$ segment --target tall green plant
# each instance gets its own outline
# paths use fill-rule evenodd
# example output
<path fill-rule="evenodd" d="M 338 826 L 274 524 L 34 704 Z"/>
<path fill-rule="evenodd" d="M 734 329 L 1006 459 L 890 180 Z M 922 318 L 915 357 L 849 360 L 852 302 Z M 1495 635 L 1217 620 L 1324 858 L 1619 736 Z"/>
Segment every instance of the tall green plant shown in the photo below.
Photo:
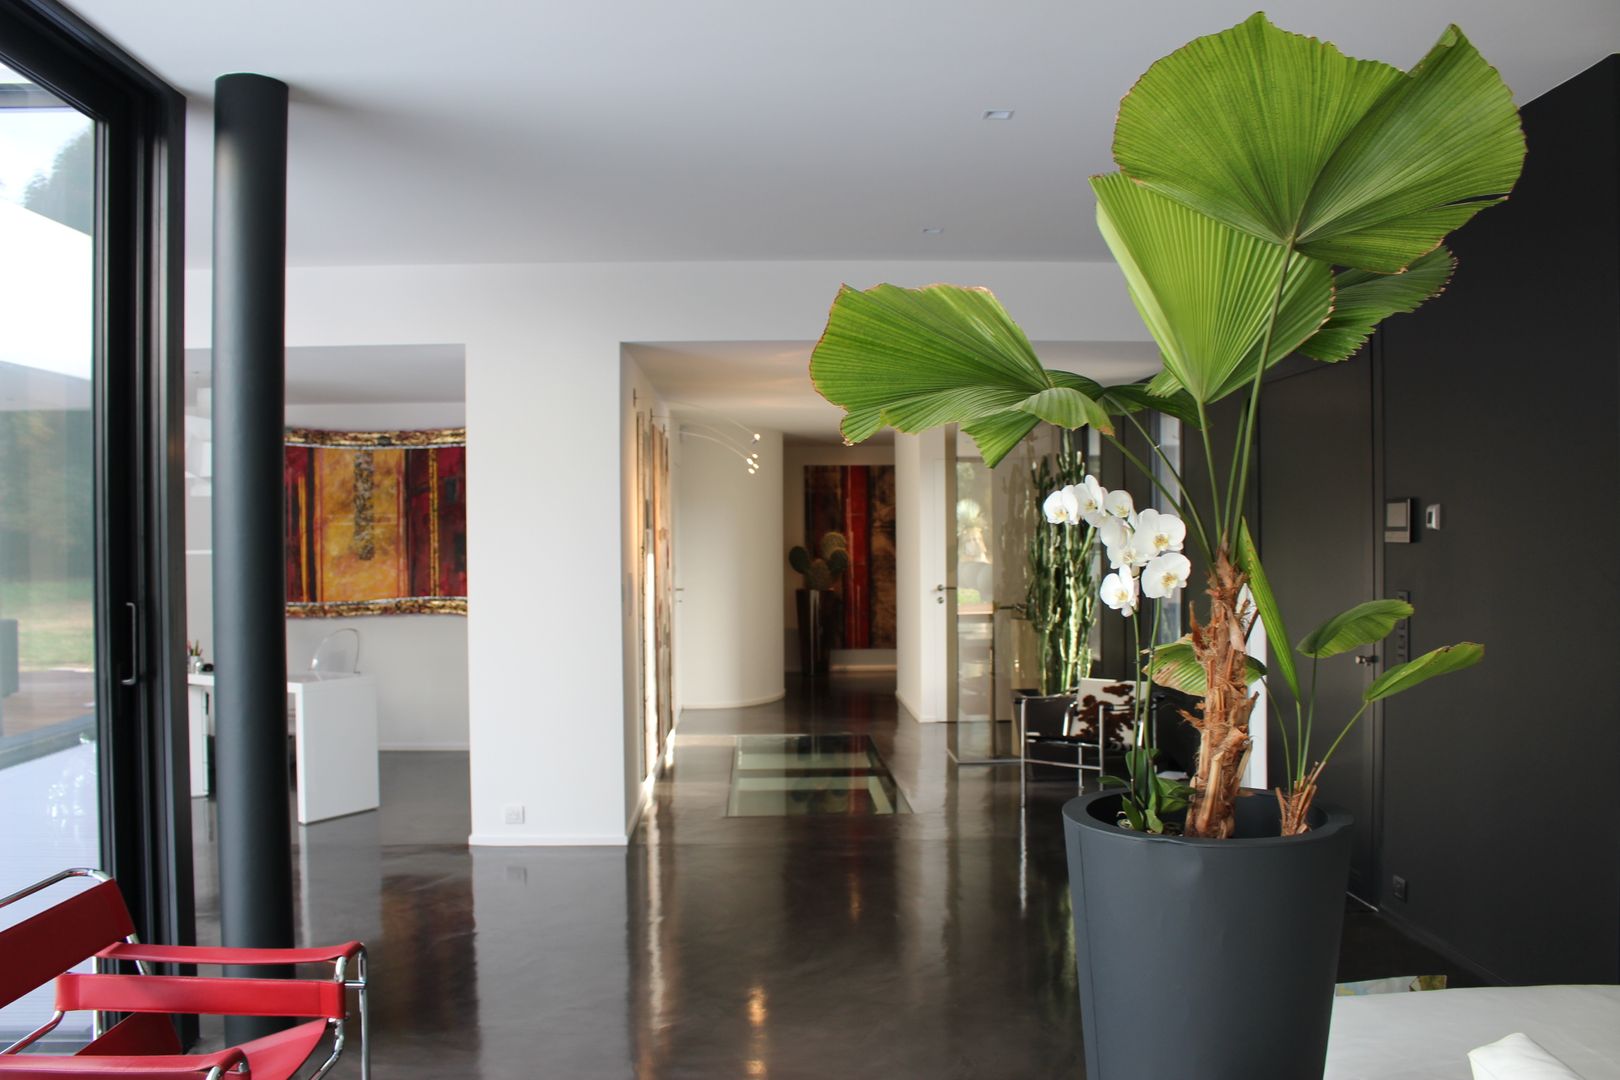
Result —
<path fill-rule="evenodd" d="M 986 290 L 946 286 L 840 291 L 810 369 L 817 390 L 846 409 L 845 437 L 861 440 L 887 424 L 906 432 L 959 422 L 993 465 L 1041 419 L 1069 427 L 1090 425 L 1112 440 L 1117 417 L 1134 424 L 1145 407 L 1177 415 L 1201 431 L 1211 497 L 1199 506 L 1169 491 L 1210 563 L 1207 610 L 1184 643 L 1200 673 L 1201 706 L 1191 718 L 1202 740 L 1186 830 L 1195 836 L 1228 837 L 1249 739 L 1248 638 L 1257 618 L 1278 647 L 1270 668 L 1302 702 L 1297 667 L 1254 540 L 1242 518 L 1265 371 L 1291 353 L 1335 363 L 1351 356 L 1381 320 L 1437 296 L 1455 267 L 1443 237 L 1509 193 L 1523 164 L 1524 140 L 1509 90 L 1459 29 L 1451 26 L 1411 71 L 1346 56 L 1328 42 L 1284 32 L 1259 13 L 1234 28 L 1196 40 L 1154 64 L 1121 103 L 1113 148 L 1120 171 L 1093 179 L 1098 225 L 1121 268 L 1133 302 L 1161 352 L 1164 369 L 1145 387 L 1104 387 L 1079 375 L 1043 369 L 1023 332 Z M 1310 763 L 1307 708 L 1297 704 L 1291 746 L 1300 748 L 1279 793 L 1286 832 L 1303 831 L 1322 762 Z M 1375 685 L 1381 696 L 1479 660 L 1480 646 L 1464 643 L 1387 672 Z M 1232 455 L 1216 457 L 1207 407 L 1236 392 L 1243 399 Z"/>
<path fill-rule="evenodd" d="M 1083 457 L 1075 448 L 1072 432 L 1061 432 L 1057 452 L 1041 457 L 1030 469 L 1033 498 L 1029 501 L 1036 520 L 1028 544 L 1028 584 L 1025 600 L 1015 612 L 1028 622 L 1037 640 L 1040 694 L 1050 696 L 1074 690 L 1090 673 L 1091 657 L 1089 641 L 1097 614 L 1095 530 L 1057 529 L 1046 527 L 1040 516 L 1041 499 L 1050 491 L 1082 483 L 1085 474 Z"/>

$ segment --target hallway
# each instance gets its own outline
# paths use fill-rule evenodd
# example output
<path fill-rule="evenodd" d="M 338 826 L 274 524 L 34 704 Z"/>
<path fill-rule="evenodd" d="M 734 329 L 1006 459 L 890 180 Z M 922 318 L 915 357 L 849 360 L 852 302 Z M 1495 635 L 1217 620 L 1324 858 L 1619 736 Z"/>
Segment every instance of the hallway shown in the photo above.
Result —
<path fill-rule="evenodd" d="M 1073 790 L 1067 782 L 1032 783 L 1025 830 L 1015 768 L 955 768 L 946 753 L 947 728 L 900 720 L 889 678 L 861 676 L 790 688 L 788 700 L 749 709 L 685 713 L 668 767 L 630 848 L 467 848 L 466 757 L 458 754 L 384 754 L 383 810 L 296 830 L 300 937 L 307 941 L 361 938 L 373 946 L 377 1074 L 385 1077 L 614 1078 L 1081 1077 L 1082 1067 L 1070 919 L 1057 808 Z M 897 780 L 910 814 L 726 817 L 736 735 L 839 732 L 866 734 Z M 1341 978 L 1450 970 L 1444 963 L 1397 938 L 1375 915 L 1350 918 Z M 208 803 L 197 799 L 199 889 L 213 889 Z M 201 937 L 218 937 L 213 897 L 199 896 Z M 338 1074 L 356 1075 L 352 1057 Z"/>

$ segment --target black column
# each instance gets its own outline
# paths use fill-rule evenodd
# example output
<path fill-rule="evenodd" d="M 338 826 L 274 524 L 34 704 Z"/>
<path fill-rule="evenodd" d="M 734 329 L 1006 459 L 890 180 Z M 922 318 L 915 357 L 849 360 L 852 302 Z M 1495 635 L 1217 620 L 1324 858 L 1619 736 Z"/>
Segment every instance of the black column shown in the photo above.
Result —
<path fill-rule="evenodd" d="M 283 486 L 285 249 L 288 86 L 255 74 L 230 74 L 216 80 L 212 351 L 214 618 L 216 665 L 216 785 L 222 940 L 226 946 L 274 947 L 294 944 L 287 746 Z M 234 1043 L 281 1027 L 275 1019 L 235 1018 L 227 1022 L 227 1039 Z"/>

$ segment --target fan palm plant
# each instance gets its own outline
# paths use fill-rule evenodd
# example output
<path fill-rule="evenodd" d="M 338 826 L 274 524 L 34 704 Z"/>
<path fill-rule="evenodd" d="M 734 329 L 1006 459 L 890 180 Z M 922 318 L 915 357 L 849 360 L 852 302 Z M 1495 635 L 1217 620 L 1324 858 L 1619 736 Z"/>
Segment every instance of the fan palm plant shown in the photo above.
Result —
<path fill-rule="evenodd" d="M 1518 177 L 1526 146 L 1509 89 L 1458 28 L 1450 27 L 1411 71 L 1346 56 L 1327 42 L 1282 31 L 1259 13 L 1235 27 L 1194 41 L 1152 65 L 1121 103 L 1112 148 L 1118 171 L 1093 178 L 1098 223 L 1164 364 L 1148 385 L 1104 387 L 1081 375 L 1045 369 L 1022 331 L 988 290 L 947 285 L 840 290 L 810 365 L 813 383 L 828 400 L 844 408 L 843 435 L 856 443 L 887 425 L 908 433 L 954 422 L 977 443 L 987 464 L 997 462 L 1039 422 L 1095 428 L 1157 485 L 1151 470 L 1119 444 L 1115 429 L 1152 409 L 1175 415 L 1201 431 L 1211 497 L 1200 506 L 1167 488 L 1209 564 L 1208 607 L 1188 638 L 1154 659 L 1155 676 L 1195 690 L 1203 704 L 1190 718 L 1202 743 L 1185 832 L 1201 837 L 1228 837 L 1249 740 L 1248 635 L 1257 617 L 1278 647 L 1269 668 L 1293 692 L 1297 741 L 1280 798 L 1284 833 L 1304 831 L 1321 763 L 1308 760 L 1298 671 L 1255 544 L 1242 515 L 1265 372 L 1292 353 L 1331 363 L 1349 359 L 1385 317 L 1414 309 L 1443 290 L 1456 263 L 1441 241 L 1476 213 L 1505 199 Z M 1388 671 L 1368 690 L 1368 702 L 1479 660 L 1482 648 L 1461 642 Z M 1380 639 L 1394 624 L 1382 607 L 1372 618 L 1347 611 L 1301 643 L 1301 653 L 1314 658 Z M 1243 396 L 1231 459 L 1216 462 L 1208 407 L 1232 394 Z"/>

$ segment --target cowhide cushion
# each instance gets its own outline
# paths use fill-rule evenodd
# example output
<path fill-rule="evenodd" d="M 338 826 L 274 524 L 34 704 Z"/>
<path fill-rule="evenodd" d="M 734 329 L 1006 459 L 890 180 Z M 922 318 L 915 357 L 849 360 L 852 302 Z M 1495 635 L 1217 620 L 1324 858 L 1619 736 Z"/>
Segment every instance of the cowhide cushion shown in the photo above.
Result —
<path fill-rule="evenodd" d="M 1068 726 L 1068 735 L 1090 742 L 1096 740 L 1096 728 L 1099 713 L 1106 709 L 1107 717 L 1105 732 L 1106 745 L 1109 749 L 1122 750 L 1134 746 L 1135 734 L 1132 719 L 1132 685 L 1126 681 L 1087 678 L 1081 680 L 1075 706 L 1071 707 Z"/>

